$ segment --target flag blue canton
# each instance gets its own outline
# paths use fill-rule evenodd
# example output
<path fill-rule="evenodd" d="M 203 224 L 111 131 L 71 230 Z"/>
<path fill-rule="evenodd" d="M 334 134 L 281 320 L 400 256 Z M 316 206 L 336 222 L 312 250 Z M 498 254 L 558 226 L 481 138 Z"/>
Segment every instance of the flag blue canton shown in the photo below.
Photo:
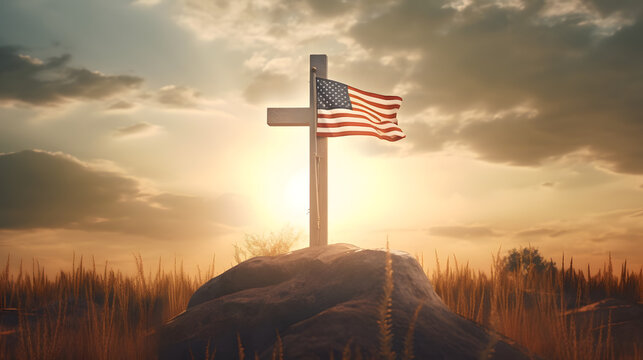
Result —
<path fill-rule="evenodd" d="M 317 78 L 316 86 L 317 98 L 317 109 L 336 109 L 341 108 L 348 109 L 352 109 L 351 102 L 348 91 L 348 85 L 331 80 L 321 78 Z"/>

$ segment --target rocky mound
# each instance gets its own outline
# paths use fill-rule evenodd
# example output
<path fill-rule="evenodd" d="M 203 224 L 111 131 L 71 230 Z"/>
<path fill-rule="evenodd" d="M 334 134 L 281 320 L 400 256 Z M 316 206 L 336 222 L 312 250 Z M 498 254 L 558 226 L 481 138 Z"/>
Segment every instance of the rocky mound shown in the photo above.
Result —
<path fill-rule="evenodd" d="M 363 250 L 351 245 L 337 244 L 323 247 L 307 248 L 281 256 L 253 258 L 212 279 L 194 293 L 185 311 L 162 327 L 159 334 L 161 359 L 202 359 L 206 353 L 216 351 L 216 359 L 238 359 L 238 337 L 241 341 L 247 358 L 270 359 L 279 336 L 285 359 L 321 359 L 342 358 L 342 353 L 349 348 L 354 357 L 359 351 L 364 359 L 376 356 L 379 348 L 378 308 L 384 293 L 386 252 L 379 250 Z M 416 359 L 529 359 L 524 353 L 496 335 L 453 313 L 444 305 L 432 287 L 417 261 L 406 253 L 392 252 L 393 279 L 392 306 L 393 350 L 402 355 L 410 323 L 418 305 L 422 305 L 416 321 L 413 336 L 413 353 Z"/>

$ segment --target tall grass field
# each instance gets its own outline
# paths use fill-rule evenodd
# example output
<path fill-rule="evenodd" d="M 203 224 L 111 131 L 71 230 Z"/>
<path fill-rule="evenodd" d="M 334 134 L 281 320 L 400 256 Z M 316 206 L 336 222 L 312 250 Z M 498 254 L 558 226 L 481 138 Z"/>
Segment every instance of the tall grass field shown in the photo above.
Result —
<path fill-rule="evenodd" d="M 160 261 L 152 271 L 145 267 L 140 256 L 134 256 L 134 261 L 138 270 L 137 275 L 125 275 L 104 265 L 100 266 L 83 258 L 75 258 L 72 270 L 48 277 L 36 260 L 11 272 L 10 262 L 14 259 L 8 259 L 0 276 L 0 359 L 155 359 L 157 349 L 155 330 L 167 320 L 184 310 L 191 295 L 200 285 L 214 276 L 214 259 L 206 271 L 186 272 L 180 262 L 165 267 Z M 628 269 L 626 263 L 616 272 L 609 257 L 602 269 L 576 269 L 571 261 L 561 268 L 544 271 L 504 272 L 499 256 L 495 256 L 489 273 L 472 269 L 451 257 L 440 262 L 436 254 L 435 265 L 426 272 L 436 291 L 453 311 L 509 338 L 536 356 L 546 359 L 643 359 L 643 348 L 637 343 L 620 344 L 610 324 L 591 326 L 578 323 L 569 314 L 570 310 L 607 298 L 621 299 L 633 303 L 641 302 L 643 295 L 643 272 Z M 388 321 L 385 312 L 380 323 Z M 417 257 L 424 266 L 423 257 Z"/>

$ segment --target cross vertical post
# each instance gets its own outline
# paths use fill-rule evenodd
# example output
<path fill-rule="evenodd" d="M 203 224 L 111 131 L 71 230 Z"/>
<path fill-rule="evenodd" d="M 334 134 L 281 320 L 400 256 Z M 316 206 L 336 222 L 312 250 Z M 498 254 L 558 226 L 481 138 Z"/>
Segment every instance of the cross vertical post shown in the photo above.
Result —
<path fill-rule="evenodd" d="M 327 55 L 310 55 L 310 106 L 313 110 L 313 119 L 311 119 L 310 132 L 310 243 L 310 247 L 319 246 L 323 246 L 328 244 L 328 186 L 327 167 L 328 162 L 327 145 L 327 138 L 317 136 L 316 77 L 327 78 Z"/>
<path fill-rule="evenodd" d="M 327 137 L 317 137 L 316 77 L 327 78 L 327 55 L 310 55 L 309 75 L 310 91 L 310 103 L 308 108 L 267 108 L 267 122 L 269 126 L 309 126 L 310 132 L 310 147 L 309 154 L 310 178 L 309 187 L 310 193 L 309 226 L 310 240 L 309 247 L 328 245 L 328 166 Z"/>

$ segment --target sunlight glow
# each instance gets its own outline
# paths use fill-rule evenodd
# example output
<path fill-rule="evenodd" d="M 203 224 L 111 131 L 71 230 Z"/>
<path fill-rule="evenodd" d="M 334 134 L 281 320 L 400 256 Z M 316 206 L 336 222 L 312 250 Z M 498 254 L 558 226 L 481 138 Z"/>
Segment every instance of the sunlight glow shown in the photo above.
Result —
<path fill-rule="evenodd" d="M 309 202 L 308 195 L 309 197 L 309 183 L 308 168 L 300 168 L 289 179 L 283 189 L 283 199 L 282 208 L 283 214 L 286 219 L 298 219 L 308 214 Z"/>

